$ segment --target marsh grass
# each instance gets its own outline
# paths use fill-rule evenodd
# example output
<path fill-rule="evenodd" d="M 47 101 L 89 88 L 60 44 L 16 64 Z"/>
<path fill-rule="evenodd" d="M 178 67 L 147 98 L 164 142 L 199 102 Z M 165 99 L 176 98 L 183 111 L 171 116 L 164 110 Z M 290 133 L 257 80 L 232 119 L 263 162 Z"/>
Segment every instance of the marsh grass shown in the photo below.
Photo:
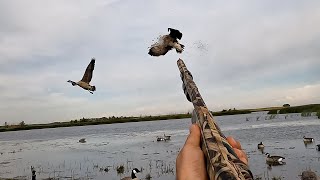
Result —
<path fill-rule="evenodd" d="M 130 122 L 151 121 L 177 119 L 191 118 L 191 113 L 186 113 L 184 114 L 175 114 L 152 116 L 129 117 L 119 116 L 121 117 L 110 116 L 112 117 L 90 118 L 84 118 L 76 120 L 72 120 L 68 122 L 57 122 L 46 124 L 25 124 L 23 120 L 23 125 L 19 124 L 15 125 L 9 125 L 6 122 L 4 126 L 0 126 L 0 132 L 11 131 L 27 130 L 36 129 L 52 128 L 65 127 L 78 126 L 97 125 L 102 124 L 125 123 Z M 213 116 L 233 115 L 240 114 L 247 114 L 252 112 L 265 111 L 269 111 L 268 114 L 276 114 L 299 113 L 304 113 L 304 115 L 308 115 L 308 113 L 315 112 L 320 120 L 320 104 L 310 104 L 306 105 L 291 107 L 273 107 L 267 108 L 247 109 L 237 110 L 235 109 L 223 110 L 219 112 L 211 112 Z"/>
<path fill-rule="evenodd" d="M 113 117 L 91 118 L 83 118 L 79 120 L 72 120 L 68 122 L 57 122 L 46 124 L 24 124 L 23 126 L 19 125 L 12 125 L 0 126 L 0 132 L 26 130 L 37 129 L 53 128 L 64 127 L 79 126 L 96 125 L 105 124 L 122 123 L 132 122 L 149 121 L 165 120 L 174 119 L 178 119 L 191 118 L 191 114 L 187 113 L 188 114 L 173 114 L 167 115 L 151 116 L 129 117 L 117 117 L 111 116 Z"/>
<path fill-rule="evenodd" d="M 117 174 L 123 174 L 124 172 L 124 166 L 122 165 L 116 167 Z"/>
<path fill-rule="evenodd" d="M 150 174 L 148 173 L 145 177 L 146 180 L 151 180 L 151 178 L 152 178 Z"/>
<path fill-rule="evenodd" d="M 313 115 L 313 113 L 311 112 L 302 112 L 301 115 L 303 117 L 309 117 Z"/>

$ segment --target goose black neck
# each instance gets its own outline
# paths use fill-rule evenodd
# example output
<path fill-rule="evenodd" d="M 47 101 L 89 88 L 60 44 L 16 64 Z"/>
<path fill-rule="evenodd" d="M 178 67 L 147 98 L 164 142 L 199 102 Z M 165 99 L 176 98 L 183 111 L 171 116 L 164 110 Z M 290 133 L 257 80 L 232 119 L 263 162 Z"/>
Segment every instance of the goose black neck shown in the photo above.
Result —
<path fill-rule="evenodd" d="M 131 177 L 132 179 L 136 178 L 136 176 L 134 172 L 132 171 Z"/>

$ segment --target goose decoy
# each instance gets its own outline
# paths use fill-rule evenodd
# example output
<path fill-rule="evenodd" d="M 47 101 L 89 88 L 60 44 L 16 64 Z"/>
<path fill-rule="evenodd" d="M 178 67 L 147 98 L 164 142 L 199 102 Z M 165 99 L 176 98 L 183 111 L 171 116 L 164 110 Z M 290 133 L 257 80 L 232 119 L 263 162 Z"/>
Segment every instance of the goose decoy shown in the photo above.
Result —
<path fill-rule="evenodd" d="M 86 142 L 85 138 L 83 138 L 78 141 L 81 143 L 86 143 Z"/>
<path fill-rule="evenodd" d="M 311 138 L 303 136 L 304 139 L 303 140 L 304 142 L 309 143 L 313 142 L 314 140 L 315 139 Z"/>
<path fill-rule="evenodd" d="M 164 139 L 166 140 L 170 140 L 171 136 L 166 136 L 164 133 Z"/>
<path fill-rule="evenodd" d="M 268 153 L 266 153 L 267 156 L 266 161 L 267 163 L 276 164 L 283 164 L 283 162 L 284 164 L 283 159 L 286 159 L 284 157 L 280 156 L 270 156 L 270 154 Z"/>
<path fill-rule="evenodd" d="M 259 150 L 260 149 L 263 149 L 265 147 L 261 141 L 257 146 Z"/>
<path fill-rule="evenodd" d="M 136 174 L 140 172 L 137 168 L 134 168 L 131 172 L 131 177 L 125 177 L 120 180 L 139 180 L 136 176 Z"/>
<path fill-rule="evenodd" d="M 157 137 L 157 141 L 165 141 L 165 138 L 161 137 Z"/>
<path fill-rule="evenodd" d="M 180 44 L 177 39 L 181 40 L 182 36 L 182 33 L 178 30 L 172 28 L 168 28 L 169 34 L 161 36 L 157 42 L 151 46 L 151 47 L 148 54 L 152 56 L 159 56 L 164 55 L 170 50 L 173 48 L 175 48 L 177 53 L 182 53 L 182 52 L 184 49 L 184 45 Z"/>
<path fill-rule="evenodd" d="M 36 172 L 34 167 L 32 166 L 31 165 L 32 178 L 32 180 L 36 180 Z"/>
<path fill-rule="evenodd" d="M 92 92 L 96 90 L 96 87 L 94 86 L 92 86 L 91 87 L 90 82 L 92 78 L 94 68 L 95 64 L 95 59 L 93 58 L 92 57 L 91 61 L 87 67 L 85 72 L 81 80 L 77 82 L 75 82 L 70 80 L 66 81 L 70 83 L 74 86 L 78 85 L 79 86 L 84 89 L 89 91 L 92 95 L 94 93 Z"/>
<path fill-rule="evenodd" d="M 317 144 L 319 145 L 315 145 L 317 146 L 317 150 L 320 151 L 320 144 Z"/>

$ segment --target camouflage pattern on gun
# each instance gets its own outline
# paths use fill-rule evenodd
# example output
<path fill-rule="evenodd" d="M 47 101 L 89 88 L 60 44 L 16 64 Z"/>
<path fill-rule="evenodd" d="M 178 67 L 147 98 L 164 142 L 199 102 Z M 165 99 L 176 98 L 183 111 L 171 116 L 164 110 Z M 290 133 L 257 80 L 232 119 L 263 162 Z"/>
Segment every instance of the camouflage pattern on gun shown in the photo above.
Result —
<path fill-rule="evenodd" d="M 200 126 L 201 134 L 202 150 L 206 158 L 206 162 L 208 175 L 211 180 L 253 180 L 253 176 L 247 165 L 241 161 L 233 150 L 232 146 L 227 142 L 226 138 L 223 134 L 210 112 L 206 106 L 204 101 L 201 96 L 196 85 L 193 80 L 192 74 L 188 70 L 183 61 L 184 60 L 178 59 L 177 64 L 181 74 L 180 75 L 183 82 L 183 89 L 186 96 L 189 101 L 193 103 L 194 107 L 192 118 L 192 123 L 196 123 Z"/>

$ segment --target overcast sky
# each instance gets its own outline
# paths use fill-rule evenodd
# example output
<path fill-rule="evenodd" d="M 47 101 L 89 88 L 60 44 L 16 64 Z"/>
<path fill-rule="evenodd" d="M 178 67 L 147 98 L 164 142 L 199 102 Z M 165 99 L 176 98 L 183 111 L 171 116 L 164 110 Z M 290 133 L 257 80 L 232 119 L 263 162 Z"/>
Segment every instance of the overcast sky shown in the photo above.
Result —
<path fill-rule="evenodd" d="M 219 110 L 233 108 L 248 108 L 272 106 L 281 106 L 285 103 L 296 105 L 320 103 L 320 1 L 277 0 L 261 1 L 220 1 L 206 0 L 201 1 L 187 0 L 176 1 L 168 0 L 155 1 L 151 0 L 67 0 L 46 1 L 42 0 L 23 1 L 11 0 L 1 0 L 0 8 L 0 124 L 7 122 L 13 124 L 23 120 L 27 123 L 44 123 L 56 121 L 67 121 L 84 117 L 149 115 L 186 112 L 192 110 L 192 104 L 187 101 L 183 93 L 176 61 L 181 57 L 191 72 L 208 107 L 212 110 Z M 159 35 L 166 34 L 169 27 L 178 29 L 184 34 L 180 42 L 185 45 L 185 50 L 181 55 L 173 51 L 162 57 L 152 57 L 147 54 L 148 48 Z M 93 95 L 65 81 L 70 80 L 77 81 L 81 79 L 85 69 L 92 57 L 96 57 L 96 66 L 91 84 L 96 86 L 97 90 Z"/>

